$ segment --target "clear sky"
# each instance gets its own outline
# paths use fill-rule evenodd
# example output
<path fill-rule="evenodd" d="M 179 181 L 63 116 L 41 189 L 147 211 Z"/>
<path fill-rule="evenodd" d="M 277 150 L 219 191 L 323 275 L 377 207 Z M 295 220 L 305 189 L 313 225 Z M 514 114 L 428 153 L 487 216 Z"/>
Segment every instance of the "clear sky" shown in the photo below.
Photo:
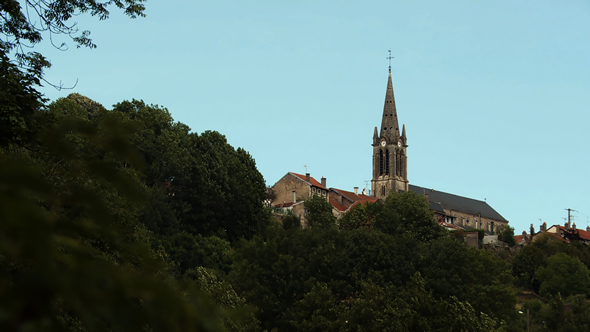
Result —
<path fill-rule="evenodd" d="M 62 53 L 45 45 L 38 47 L 54 64 L 46 79 L 67 86 L 79 81 L 73 90 L 42 89 L 51 101 L 76 91 L 107 106 L 133 98 L 167 107 L 175 119 L 190 126 L 195 133 L 214 129 L 225 135 L 234 147 L 242 147 L 252 154 L 268 185 L 272 185 L 289 171 L 305 173 L 305 166 L 314 178 L 326 177 L 328 186 L 348 190 L 370 181 L 373 127 L 380 126 L 388 73 L 387 49 L 393 50 L 392 72 L 399 122 L 406 125 L 408 140 L 408 173 L 409 183 L 485 201 L 509 221 L 518 235 L 533 223 L 538 231 L 540 219 L 550 224 L 562 223 L 571 207 L 578 227 L 586 227 L 590 218 L 590 156 L 588 150 L 590 115 L 590 2 L 586 0 L 550 1 L 543 0 L 453 1 L 383 1 L 267 0 L 147 1 L 146 18 L 131 20 L 116 12 L 106 22 L 80 15 L 76 19 L 82 29 L 90 29 L 98 49 L 74 49 Z"/>

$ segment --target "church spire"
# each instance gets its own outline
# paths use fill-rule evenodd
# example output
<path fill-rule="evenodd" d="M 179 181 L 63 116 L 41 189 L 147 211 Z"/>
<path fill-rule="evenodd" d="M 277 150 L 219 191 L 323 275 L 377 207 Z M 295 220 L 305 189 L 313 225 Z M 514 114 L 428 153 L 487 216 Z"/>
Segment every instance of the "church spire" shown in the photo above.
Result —
<path fill-rule="evenodd" d="M 389 140 L 390 144 L 396 142 L 400 135 L 395 102 L 393 88 L 391 73 L 391 69 L 390 68 L 389 73 L 383 113 L 382 123 L 380 133 L 380 137 L 383 137 Z"/>

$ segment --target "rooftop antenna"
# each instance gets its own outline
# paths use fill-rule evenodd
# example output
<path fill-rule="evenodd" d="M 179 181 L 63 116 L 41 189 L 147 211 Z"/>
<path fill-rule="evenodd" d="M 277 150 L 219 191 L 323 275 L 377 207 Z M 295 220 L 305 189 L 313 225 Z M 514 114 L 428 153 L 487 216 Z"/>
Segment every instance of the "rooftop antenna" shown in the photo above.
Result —
<path fill-rule="evenodd" d="M 388 52 L 389 52 L 389 56 L 385 59 L 388 59 L 389 61 L 389 69 L 391 72 L 391 59 L 395 58 L 393 57 L 392 57 L 391 53 L 391 49 L 389 49 Z"/>
<path fill-rule="evenodd" d="M 307 175 L 307 165 L 304 165 L 306 173 Z"/>

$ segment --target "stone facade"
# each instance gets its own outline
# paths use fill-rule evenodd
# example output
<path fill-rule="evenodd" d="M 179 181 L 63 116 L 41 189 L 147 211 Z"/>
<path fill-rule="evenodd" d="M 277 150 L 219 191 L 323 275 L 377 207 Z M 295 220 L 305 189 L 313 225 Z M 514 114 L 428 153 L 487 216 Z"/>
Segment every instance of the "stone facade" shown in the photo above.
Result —
<path fill-rule="evenodd" d="M 476 229 L 482 229 L 489 233 L 496 233 L 502 228 L 508 225 L 508 221 L 503 221 L 481 216 L 481 214 L 473 214 L 459 211 L 455 211 L 450 209 L 445 209 L 445 213 L 449 216 L 454 217 L 453 223 L 467 229 L 473 228 Z"/>
<path fill-rule="evenodd" d="M 321 196 L 327 199 L 329 195 L 326 186 L 326 179 L 322 177 L 321 182 L 319 182 L 308 173 L 304 175 L 291 172 L 289 172 L 272 186 L 272 190 L 275 196 L 274 200 L 272 201 L 271 205 L 278 213 L 280 208 L 282 212 L 288 212 L 284 208 L 289 208 L 290 204 L 294 206 L 289 212 L 301 218 L 303 227 L 306 225 L 305 212 L 302 202 L 315 195 Z"/>
<path fill-rule="evenodd" d="M 400 134 L 390 69 L 388 80 L 382 120 L 380 131 L 375 127 L 372 146 L 373 146 L 373 155 L 372 159 L 373 169 L 371 184 L 373 196 L 383 200 L 388 196 L 391 191 L 398 192 L 404 192 L 408 190 L 407 168 L 407 141 L 404 125 L 401 135 Z"/>

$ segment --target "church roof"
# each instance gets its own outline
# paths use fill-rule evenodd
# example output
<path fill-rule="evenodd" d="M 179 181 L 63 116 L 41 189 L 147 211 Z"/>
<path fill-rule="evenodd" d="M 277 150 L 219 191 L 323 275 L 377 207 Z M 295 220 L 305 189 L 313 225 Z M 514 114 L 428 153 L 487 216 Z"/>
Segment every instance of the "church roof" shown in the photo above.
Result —
<path fill-rule="evenodd" d="M 477 200 L 444 192 L 431 189 L 427 189 L 422 187 L 410 184 L 408 189 L 420 195 L 428 194 L 430 202 L 437 202 L 441 204 L 443 208 L 460 212 L 476 215 L 480 214 L 483 217 L 505 222 L 509 222 L 484 201 Z"/>
<path fill-rule="evenodd" d="M 444 214 L 444 209 L 440 202 L 429 201 L 429 208 L 430 210 L 439 212 Z"/>

